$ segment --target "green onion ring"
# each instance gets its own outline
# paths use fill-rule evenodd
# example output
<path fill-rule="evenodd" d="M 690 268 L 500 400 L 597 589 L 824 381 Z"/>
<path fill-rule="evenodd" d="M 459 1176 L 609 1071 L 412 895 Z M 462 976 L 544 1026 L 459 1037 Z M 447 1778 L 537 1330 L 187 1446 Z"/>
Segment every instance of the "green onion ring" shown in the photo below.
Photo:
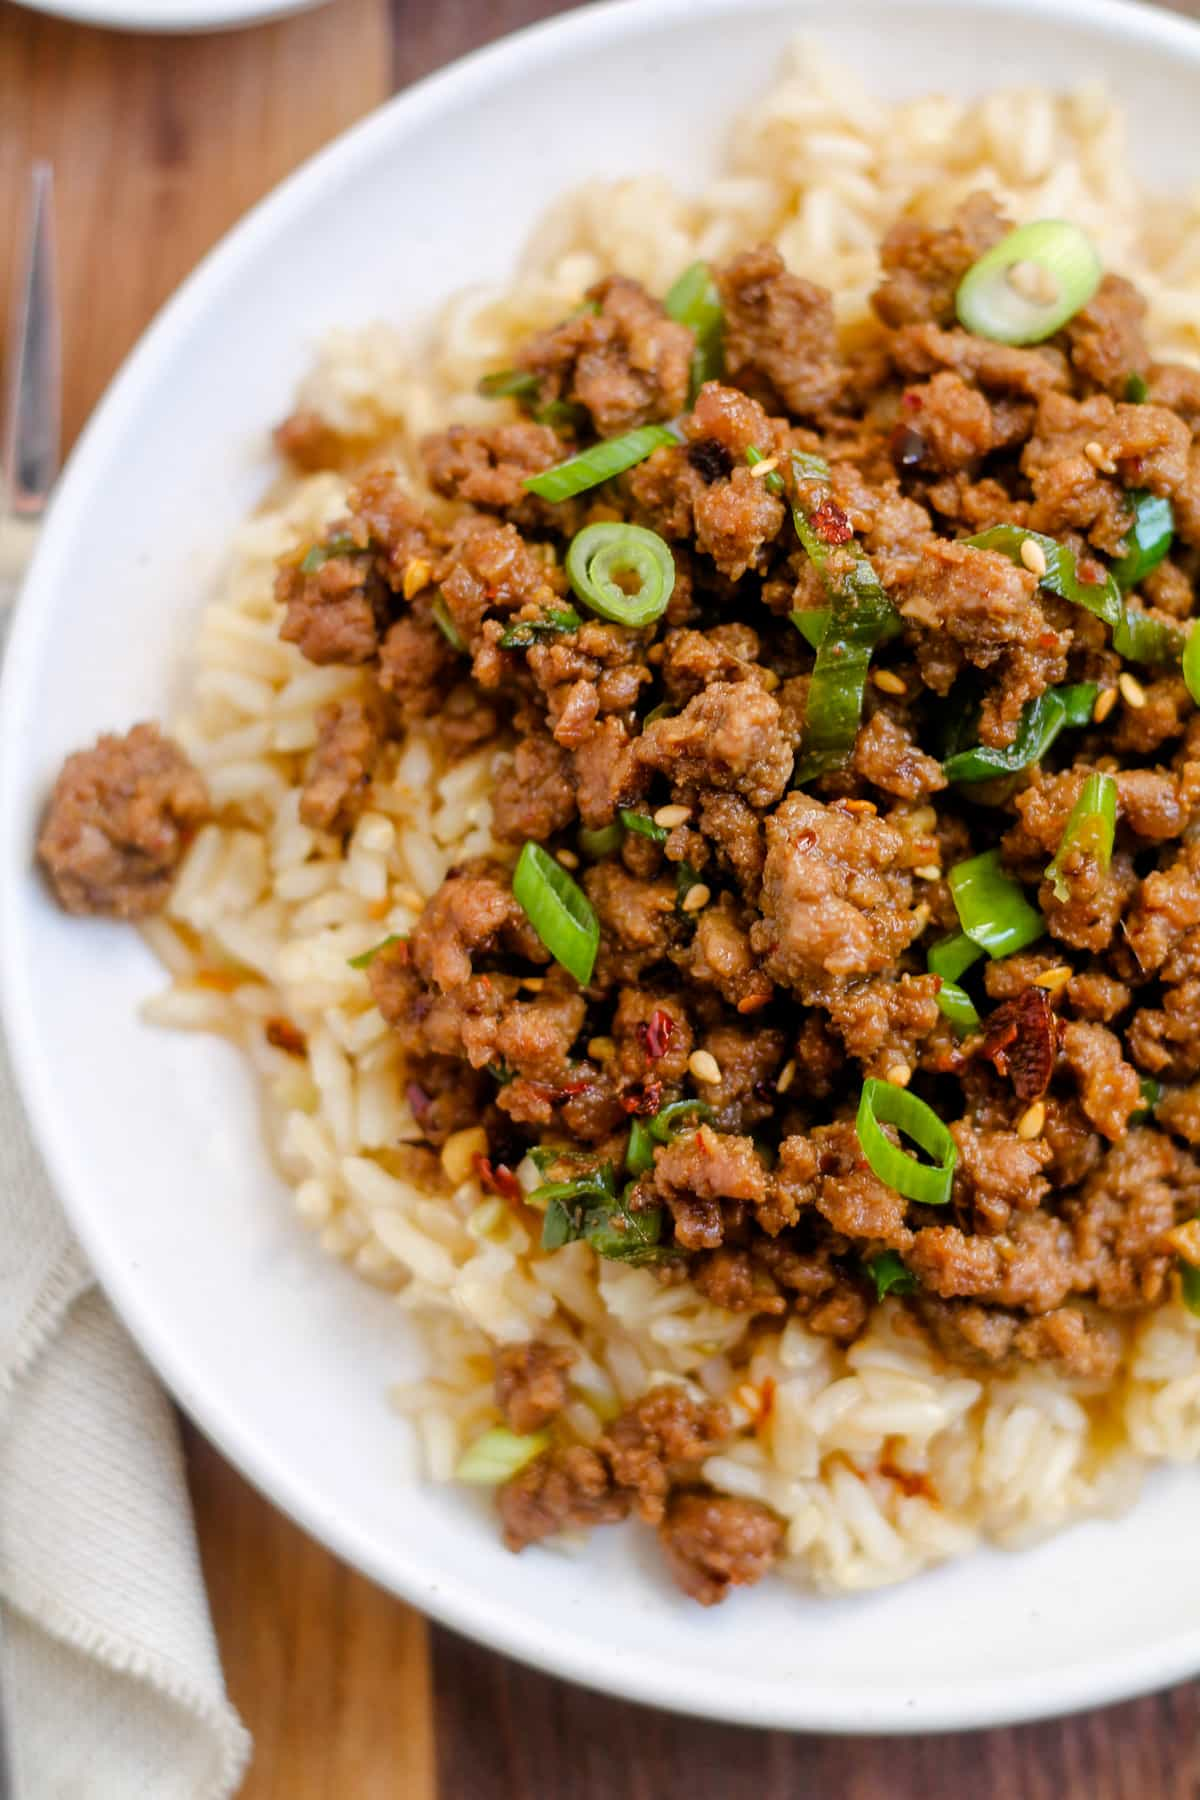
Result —
<path fill-rule="evenodd" d="M 724 316 L 720 295 L 707 264 L 700 260 L 687 267 L 672 285 L 663 299 L 663 308 L 669 318 L 688 327 L 695 337 L 695 349 L 691 360 L 689 399 L 693 404 L 701 386 L 707 381 L 718 378 L 723 373 L 723 352 L 722 343 Z"/>
<path fill-rule="evenodd" d="M 907 1198 L 928 1205 L 944 1205 L 949 1201 L 958 1148 L 944 1123 L 925 1102 L 905 1089 L 872 1077 L 864 1082 L 856 1120 L 856 1130 L 864 1156 L 878 1179 Z M 922 1163 L 887 1137 L 882 1127 L 888 1123 L 903 1132 L 934 1159 L 933 1166 Z"/>
<path fill-rule="evenodd" d="M 1112 564 L 1112 575 L 1123 592 L 1135 587 L 1163 561 L 1171 547 L 1175 523 L 1172 503 L 1168 497 L 1156 495 L 1144 490 L 1136 490 L 1129 494 L 1134 513 L 1133 521 L 1125 537 L 1126 553 Z"/>
<path fill-rule="evenodd" d="M 866 1264 L 867 1271 L 874 1281 L 877 1299 L 881 1301 L 890 1292 L 905 1294 L 915 1291 L 918 1286 L 917 1280 L 907 1268 L 897 1253 L 889 1250 L 869 1260 Z"/>
<path fill-rule="evenodd" d="M 1103 268 L 1095 248 L 1080 227 L 1065 220 L 1035 220 L 1009 233 L 973 264 L 959 283 L 955 302 L 958 318 L 968 331 L 992 341 L 1010 345 L 1034 345 L 1052 336 L 1091 299 L 1100 283 Z"/>
<path fill-rule="evenodd" d="M 497 1486 L 508 1480 L 549 1446 L 549 1436 L 543 1432 L 520 1436 L 504 1427 L 495 1427 L 486 1431 L 469 1445 L 457 1463 L 454 1474 L 456 1480 L 480 1486 Z"/>
<path fill-rule="evenodd" d="M 660 617 L 667 607 L 675 582 L 675 562 L 667 543 L 652 530 L 622 522 L 599 522 L 586 527 L 573 538 L 567 553 L 566 568 L 573 590 L 582 603 L 603 618 L 637 630 Z M 634 577 L 640 585 L 630 594 L 616 579 L 621 574 Z"/>
<path fill-rule="evenodd" d="M 1044 934 L 1046 927 L 1042 914 L 1028 902 L 1022 889 L 1002 868 L 999 850 L 991 850 L 957 865 L 949 871 L 948 880 L 963 932 L 992 958 L 1007 956 L 1035 941 Z"/>

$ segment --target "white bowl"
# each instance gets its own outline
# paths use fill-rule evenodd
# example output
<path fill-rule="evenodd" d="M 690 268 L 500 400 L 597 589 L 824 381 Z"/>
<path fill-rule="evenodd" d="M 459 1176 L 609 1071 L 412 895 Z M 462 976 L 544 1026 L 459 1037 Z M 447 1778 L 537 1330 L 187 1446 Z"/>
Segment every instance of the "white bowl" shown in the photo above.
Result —
<path fill-rule="evenodd" d="M 232 531 L 269 479 L 264 426 L 282 415 L 316 340 L 331 325 L 423 310 L 471 278 L 502 275 L 551 194 L 587 176 L 655 168 L 694 183 L 727 116 L 762 90 L 794 30 L 828 25 L 828 6 L 787 0 L 644 0 L 575 12 L 474 56 L 399 98 L 286 183 L 193 275 L 133 355 L 77 448 L 45 530 L 10 649 L 0 722 L 0 884 L 5 1014 L 22 1088 L 56 1183 L 104 1285 L 153 1364 L 198 1423 L 271 1498 L 350 1562 L 447 1623 L 556 1673 L 646 1701 L 760 1725 L 853 1731 L 975 1726 L 1084 1707 L 1180 1678 L 1200 1668 L 1200 1562 L 1191 1554 L 1197 1481 L 1191 1472 L 1155 1476 L 1136 1510 L 1119 1522 L 1086 1524 L 1028 1553 L 982 1553 L 895 1590 L 836 1600 L 809 1599 L 775 1582 L 706 1614 L 668 1588 L 644 1532 L 599 1532 L 584 1556 L 504 1552 L 485 1503 L 420 1482 L 407 1430 L 387 1407 L 386 1387 L 418 1366 L 407 1323 L 390 1302 L 323 1257 L 298 1224 L 260 1145 L 252 1078 L 229 1048 L 139 1024 L 136 1006 L 162 979 L 131 930 L 64 919 L 31 873 L 37 812 L 62 755 L 94 734 L 167 709 L 196 612 Z M 1013 80 L 1107 77 L 1130 107 L 1140 173 L 1163 185 L 1191 176 L 1200 32 L 1153 9 L 1083 0 L 844 0 L 836 12 L 836 52 L 887 95 L 976 91 Z"/>

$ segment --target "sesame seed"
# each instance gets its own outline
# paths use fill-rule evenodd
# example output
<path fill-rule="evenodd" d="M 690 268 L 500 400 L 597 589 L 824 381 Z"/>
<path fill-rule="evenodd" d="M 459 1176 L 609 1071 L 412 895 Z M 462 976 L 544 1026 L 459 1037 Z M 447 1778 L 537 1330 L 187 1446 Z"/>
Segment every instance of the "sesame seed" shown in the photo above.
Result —
<path fill-rule="evenodd" d="M 939 865 L 932 863 L 917 865 L 913 872 L 920 879 L 928 881 L 935 881 L 940 879 L 943 871 Z"/>
<path fill-rule="evenodd" d="M 1115 474 L 1116 466 L 1109 454 L 1097 440 L 1090 440 L 1084 446 L 1084 454 L 1098 471 L 1105 474 Z"/>
<path fill-rule="evenodd" d="M 691 808 L 680 804 L 669 804 L 661 807 L 653 814 L 653 822 L 660 827 L 671 830 L 687 822 L 691 817 Z"/>
<path fill-rule="evenodd" d="M 1020 548 L 1021 560 L 1025 567 L 1040 580 L 1047 572 L 1047 563 L 1044 550 L 1034 538 L 1026 537 L 1022 542 Z"/>
<path fill-rule="evenodd" d="M 1066 985 L 1073 975 L 1073 968 L 1065 963 L 1054 966 L 1035 977 L 1032 984 L 1052 993 L 1058 991 Z"/>
<path fill-rule="evenodd" d="M 1031 1104 L 1020 1117 L 1016 1125 L 1017 1134 L 1022 1140 L 1031 1141 L 1039 1137 L 1045 1124 L 1046 1110 L 1044 1103 L 1039 1100 Z"/>
<path fill-rule="evenodd" d="M 405 599 L 410 600 L 428 583 L 431 571 L 429 563 L 421 558 L 412 558 L 406 567 L 403 579 L 403 592 Z"/>
<path fill-rule="evenodd" d="M 873 672 L 872 678 L 874 683 L 881 691 L 894 695 L 903 695 L 907 693 L 907 685 L 901 676 L 888 669 L 878 669 Z"/>
<path fill-rule="evenodd" d="M 1060 298 L 1060 286 L 1052 271 L 1043 264 L 1032 259 L 1021 259 L 1010 265 L 1006 272 L 1006 278 L 1010 286 L 1024 298 L 1034 304 L 1047 307 L 1055 304 Z"/>
<path fill-rule="evenodd" d="M 766 458 L 752 466 L 750 473 L 753 479 L 763 479 L 778 467 L 779 459 L 777 455 Z"/>
<path fill-rule="evenodd" d="M 766 692 L 773 692 L 779 688 L 781 679 L 773 669 L 763 669 L 759 676 L 759 684 Z"/>
<path fill-rule="evenodd" d="M 875 804 L 866 799 L 844 799 L 837 803 L 843 811 L 859 815 L 875 815 L 877 811 Z"/>
<path fill-rule="evenodd" d="M 545 977 L 521 977 L 519 985 L 530 992 L 537 993 L 542 991 L 545 986 Z"/>
<path fill-rule="evenodd" d="M 751 1014 L 760 1010 L 770 1002 L 772 996 L 770 992 L 752 992 L 738 1001 L 736 1010 L 743 1015 Z"/>
<path fill-rule="evenodd" d="M 556 860 L 565 868 L 569 870 L 576 870 L 580 865 L 580 858 L 573 852 L 565 848 L 555 851 Z"/>
<path fill-rule="evenodd" d="M 722 1079 L 720 1067 L 712 1053 L 704 1049 L 692 1052 L 688 1060 L 689 1071 L 697 1081 L 709 1085 L 717 1085 Z"/>
<path fill-rule="evenodd" d="M 931 916 L 931 908 L 926 902 L 922 902 L 914 908 L 911 917 L 914 939 L 922 935 L 929 923 Z"/>
<path fill-rule="evenodd" d="M 598 1036 L 589 1040 L 586 1047 L 588 1056 L 595 1061 L 603 1063 L 612 1060 L 616 1053 L 616 1046 L 612 1037 Z"/>
<path fill-rule="evenodd" d="M 711 890 L 705 883 L 694 883 L 681 901 L 681 908 L 686 914 L 701 910 L 711 900 Z"/>
<path fill-rule="evenodd" d="M 785 1094 L 793 1083 L 796 1073 L 796 1063 L 794 1059 L 789 1059 L 781 1070 L 776 1082 L 776 1092 L 781 1095 Z"/>
<path fill-rule="evenodd" d="M 1123 671 L 1118 678 L 1118 685 L 1121 694 L 1127 704 L 1134 709 L 1140 709 L 1146 705 L 1146 691 L 1133 675 L 1127 671 Z"/>
<path fill-rule="evenodd" d="M 886 1071 L 886 1079 L 889 1084 L 902 1088 L 906 1088 L 912 1077 L 911 1067 L 906 1063 L 901 1061 L 896 1063 Z"/>
<path fill-rule="evenodd" d="M 1116 686 L 1102 689 L 1097 696 L 1093 712 L 1093 721 L 1101 724 L 1112 712 L 1118 697 L 1118 691 Z"/>

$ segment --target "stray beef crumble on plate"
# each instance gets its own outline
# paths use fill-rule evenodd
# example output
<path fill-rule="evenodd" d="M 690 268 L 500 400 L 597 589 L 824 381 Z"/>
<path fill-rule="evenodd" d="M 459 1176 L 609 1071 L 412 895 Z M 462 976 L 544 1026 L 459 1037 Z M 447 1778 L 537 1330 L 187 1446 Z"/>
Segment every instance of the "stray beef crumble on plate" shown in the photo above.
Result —
<path fill-rule="evenodd" d="M 939 230 L 904 220 L 884 240 L 874 333 L 840 346 L 828 292 L 788 272 L 771 246 L 687 271 L 662 301 L 616 274 L 483 384 L 505 415 L 426 440 L 427 503 L 385 466 L 361 471 L 345 517 L 280 563 L 281 636 L 314 664 L 361 667 L 363 694 L 324 709 L 299 804 L 304 824 L 343 837 L 355 825 L 385 745 L 433 719 L 451 757 L 493 741 L 512 752 L 493 794 L 494 836 L 513 853 L 453 867 L 411 931 L 355 961 L 403 1051 L 403 1080 L 430 1150 L 479 1125 L 479 1179 L 537 1229 L 546 1255 L 575 1240 L 776 1329 L 797 1315 L 814 1335 L 850 1345 L 885 1303 L 952 1362 L 1000 1372 L 1038 1362 L 1103 1384 L 1122 1356 L 1118 1320 L 1176 1297 L 1200 1306 L 1200 712 L 1200 637 L 1187 636 L 1200 541 L 1200 375 L 1150 356 L 1138 291 L 1108 273 L 1075 227 L 1046 221 L 1015 231 L 982 194 Z M 494 1485 L 509 1547 L 635 1514 L 657 1528 L 672 1573 L 705 1605 L 760 1577 L 782 1551 L 784 1524 L 764 1504 L 706 1486 L 701 1467 L 732 1431 L 728 1410 L 687 1385 L 655 1386 L 585 1443 L 567 1425 L 573 1357 L 537 1338 L 495 1353 L 496 1424 L 466 1450 L 459 1476 Z M 152 724 L 70 757 L 51 797 L 38 853 L 68 910 L 139 919 L 160 906 L 208 803 L 200 776 Z M 302 469 L 330 454 L 324 420 L 304 412 L 280 428 L 279 445 Z"/>

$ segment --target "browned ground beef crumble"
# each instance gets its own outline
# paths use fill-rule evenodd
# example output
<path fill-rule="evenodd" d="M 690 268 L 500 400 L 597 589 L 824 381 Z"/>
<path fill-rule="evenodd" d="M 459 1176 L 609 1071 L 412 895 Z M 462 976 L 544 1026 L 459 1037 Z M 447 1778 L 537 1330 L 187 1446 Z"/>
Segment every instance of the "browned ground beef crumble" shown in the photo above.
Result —
<path fill-rule="evenodd" d="M 977 195 L 940 231 L 905 220 L 884 241 L 875 337 L 846 354 L 835 336 L 831 298 L 762 246 L 714 271 L 725 313 L 725 376 L 687 403 L 692 338 L 636 283 L 616 275 L 591 290 L 589 307 L 528 343 L 515 358 L 560 426 L 513 417 L 439 433 L 423 446 L 433 504 L 423 508 L 388 469 L 368 468 L 318 556 L 286 558 L 277 577 L 284 636 L 314 662 L 362 665 L 369 693 L 323 712 L 301 806 L 309 825 L 344 833 L 367 797 L 380 745 L 416 720 L 438 719 L 452 756 L 494 739 L 512 752 L 494 795 L 497 838 L 579 856 L 578 831 L 670 806 L 665 842 L 632 833 L 577 875 L 601 925 L 599 959 L 586 990 L 553 963 L 512 895 L 509 863 L 478 860 L 452 870 L 408 939 L 383 949 L 365 978 L 404 1049 L 405 1078 L 429 1147 L 482 1118 L 489 1142 L 484 1178 L 522 1206 L 511 1172 L 533 1144 L 622 1169 L 631 1119 L 696 1094 L 712 1115 L 660 1147 L 627 1198 L 633 1213 L 662 1209 L 658 1280 L 692 1279 L 708 1297 L 776 1329 L 792 1314 L 843 1345 L 861 1333 L 878 1301 L 867 1264 L 896 1252 L 917 1285 L 900 1303 L 948 1359 L 1000 1370 L 1039 1360 L 1090 1380 L 1111 1377 L 1121 1354 L 1115 1322 L 1173 1293 L 1171 1234 L 1200 1199 L 1200 723 L 1177 672 L 1145 671 L 1092 726 L 1062 735 L 1041 766 L 970 791 L 947 783 L 938 751 L 943 697 L 972 689 L 983 745 L 1011 745 L 1026 702 L 1065 681 L 1116 689 L 1121 664 L 1100 621 L 1046 592 L 1028 568 L 961 540 L 999 522 L 1054 535 L 1087 562 L 1121 553 L 1135 489 L 1171 498 L 1177 527 L 1172 553 L 1135 597 L 1161 616 L 1190 616 L 1200 543 L 1200 379 L 1149 356 L 1138 292 L 1113 275 L 1051 342 L 1019 350 L 971 336 L 955 322 L 954 291 L 967 266 L 1007 228 L 990 199 Z M 657 1527 L 672 1572 L 706 1605 L 763 1574 L 781 1547 L 782 1525 L 763 1507 L 706 1490 L 698 1469 L 731 1428 L 724 1409 L 660 1387 L 584 1445 L 562 1427 L 570 1359 L 540 1342 L 497 1353 L 496 1406 L 517 1433 L 549 1429 L 550 1446 L 499 1490 L 505 1541 L 516 1550 L 557 1530 L 638 1515 Z M 152 726 L 68 760 L 38 850 L 66 907 L 135 917 L 159 905 L 206 800 L 198 776 Z M 903 632 L 876 654 L 854 757 L 842 771 L 792 787 L 814 657 L 787 615 L 825 602 L 785 502 L 746 462 L 750 447 L 786 466 L 789 449 L 817 452 L 831 465 L 832 519 L 868 553 L 900 616 Z M 945 871 L 995 845 L 1046 917 L 1042 942 L 972 974 L 982 1028 L 960 1039 L 942 1013 L 926 952 L 958 924 Z M 678 572 L 666 615 L 641 631 L 595 619 L 504 648 L 505 631 L 571 604 L 565 544 L 588 521 L 639 522 L 669 541 Z M 852 1122 L 864 1075 L 908 1081 L 950 1126 L 959 1153 L 950 1205 L 906 1202 L 867 1166 Z M 596 438 L 672 419 L 680 438 L 616 479 L 558 507 L 530 495 L 521 482 Z M 1078 867 L 1062 899 L 1044 875 L 1087 772 L 1100 768 L 1118 780 L 1117 845 L 1108 871 Z M 299 468 L 346 465 L 349 448 L 313 414 L 298 414 L 277 435 Z M 1143 1112 L 1142 1075 L 1167 1084 L 1155 1117 Z M 1131 374 L 1147 383 L 1143 404 L 1126 398 Z M 437 600 L 463 649 L 438 629 Z"/>

